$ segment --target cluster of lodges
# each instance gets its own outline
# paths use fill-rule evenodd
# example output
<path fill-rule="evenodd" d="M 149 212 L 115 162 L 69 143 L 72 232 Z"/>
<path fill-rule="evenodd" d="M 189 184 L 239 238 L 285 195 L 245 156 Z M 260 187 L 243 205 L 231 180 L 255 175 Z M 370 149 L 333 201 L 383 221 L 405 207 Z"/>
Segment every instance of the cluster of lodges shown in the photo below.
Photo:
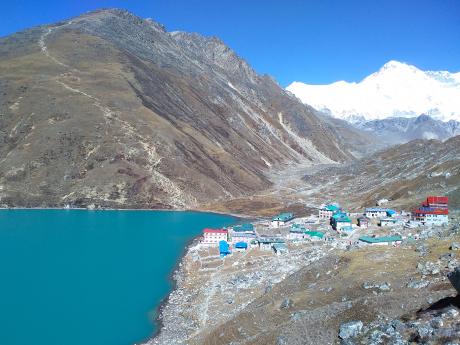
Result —
<path fill-rule="evenodd" d="M 234 251 L 244 251 L 256 247 L 261 250 L 272 251 L 276 254 L 280 255 L 288 252 L 288 248 L 286 244 L 286 240 L 298 241 L 301 240 L 310 241 L 325 240 L 324 232 L 307 230 L 303 225 L 291 222 L 295 219 L 294 213 L 281 213 L 271 219 L 270 224 L 272 228 L 276 228 L 285 227 L 290 225 L 288 237 L 258 235 L 253 224 L 248 223 L 222 229 L 204 229 L 201 244 L 211 246 L 219 246 L 220 255 L 223 257 Z"/>
<path fill-rule="evenodd" d="M 240 251 L 245 251 L 251 248 L 256 247 L 262 250 L 273 250 L 278 255 L 286 253 L 288 251 L 284 239 L 277 237 L 258 236 L 255 230 L 254 225 L 250 223 L 246 223 L 223 229 L 210 229 L 208 228 L 203 230 L 203 238 L 201 243 L 204 245 L 218 245 L 221 257 L 231 254 L 231 250 Z M 280 222 L 287 222 L 287 217 L 283 214 L 276 216 L 280 218 Z M 294 219 L 291 213 L 290 219 Z"/>
<path fill-rule="evenodd" d="M 288 252 L 285 239 L 278 236 L 258 236 L 253 224 L 249 223 L 222 229 L 204 229 L 202 244 L 219 246 L 220 256 L 226 256 L 233 251 L 245 251 L 256 246 L 261 250 L 272 250 L 279 255 Z M 368 228 L 371 222 L 376 223 L 383 227 L 391 227 L 404 224 L 404 212 L 400 215 L 394 210 L 389 208 L 375 207 L 366 208 L 364 212 L 356 218 L 356 225 L 352 220 L 349 213 L 345 211 L 337 204 L 329 204 L 320 208 L 318 214 L 319 220 L 327 221 L 332 228 L 343 237 L 349 237 L 358 228 Z M 443 225 L 448 224 L 448 197 L 429 196 L 421 206 L 412 212 L 411 222 L 422 225 Z M 333 240 L 333 238 L 320 231 L 308 229 L 304 226 L 309 224 L 309 218 L 301 224 L 293 222 L 295 218 L 294 213 L 281 213 L 271 219 L 271 228 L 277 228 L 290 226 L 287 239 L 294 243 L 300 241 L 324 241 Z M 358 242 L 369 245 L 398 245 L 403 240 L 399 234 L 389 236 L 360 236 Z"/>
<path fill-rule="evenodd" d="M 353 229 L 352 225 L 352 221 L 349 216 L 349 214 L 342 209 L 338 204 L 329 204 L 319 209 L 319 220 L 325 220 L 329 221 L 332 228 L 338 232 L 352 231 Z"/>
<path fill-rule="evenodd" d="M 324 233 L 320 231 L 310 230 L 306 229 L 303 225 L 295 223 L 291 225 L 289 232 L 288 238 L 293 241 L 306 240 L 314 241 L 325 240 L 325 235 Z"/>
<path fill-rule="evenodd" d="M 328 220 L 333 229 L 339 232 L 353 231 L 353 223 L 350 217 L 350 214 L 346 212 L 337 204 L 330 204 L 324 206 L 319 209 L 319 218 L 323 220 Z M 398 224 L 400 220 L 397 216 L 397 212 L 391 209 L 387 208 L 371 207 L 373 208 L 366 208 L 363 214 L 357 218 L 357 226 L 361 228 L 368 228 L 371 219 L 379 219 L 379 226 L 390 226 Z"/>
<path fill-rule="evenodd" d="M 449 221 L 448 217 L 449 213 L 448 204 L 448 197 L 442 196 L 430 196 L 426 200 L 420 207 L 412 212 L 412 219 L 417 222 L 423 225 L 447 225 Z"/>

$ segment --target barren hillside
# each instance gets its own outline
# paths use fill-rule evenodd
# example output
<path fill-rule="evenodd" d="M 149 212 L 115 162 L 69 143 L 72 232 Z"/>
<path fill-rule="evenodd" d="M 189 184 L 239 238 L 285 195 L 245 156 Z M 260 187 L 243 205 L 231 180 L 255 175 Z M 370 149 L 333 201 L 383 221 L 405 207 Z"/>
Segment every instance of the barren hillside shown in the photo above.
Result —
<path fill-rule="evenodd" d="M 100 10 L 63 22 L 34 28 L 0 39 L 0 204 L 11 206 L 81 206 L 187 208 L 207 201 L 249 195 L 272 185 L 263 172 L 299 162 L 323 163 L 349 161 L 362 145 L 344 142 L 344 138 L 352 136 L 346 130 L 327 125 L 313 111 L 281 88 L 269 76 L 260 76 L 219 39 L 181 32 L 167 32 L 160 24 L 140 18 L 124 10 Z M 363 136 L 364 143 L 371 143 L 370 139 Z"/>

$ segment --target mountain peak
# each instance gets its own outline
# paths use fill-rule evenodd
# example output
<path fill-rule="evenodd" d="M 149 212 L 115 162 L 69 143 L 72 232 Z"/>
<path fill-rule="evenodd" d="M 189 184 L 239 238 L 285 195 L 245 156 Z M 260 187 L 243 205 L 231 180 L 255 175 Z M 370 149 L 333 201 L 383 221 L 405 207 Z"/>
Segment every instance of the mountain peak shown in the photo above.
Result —
<path fill-rule="evenodd" d="M 424 71 L 412 65 L 394 60 L 390 60 L 386 63 L 376 72 L 365 78 L 360 83 L 337 82 L 326 85 L 309 85 L 298 82 L 290 84 L 287 89 L 293 93 L 305 103 L 310 105 L 321 111 L 326 111 L 335 117 L 352 121 L 352 119 L 362 117 L 368 120 L 382 119 L 390 117 L 415 117 L 420 114 L 428 114 L 435 119 L 444 121 L 453 120 L 460 120 L 460 80 L 456 74 L 445 71 Z"/>
<path fill-rule="evenodd" d="M 407 64 L 400 62 L 396 60 L 391 60 L 389 61 L 383 65 L 381 69 L 393 69 L 398 68 L 403 66 L 407 66 Z"/>

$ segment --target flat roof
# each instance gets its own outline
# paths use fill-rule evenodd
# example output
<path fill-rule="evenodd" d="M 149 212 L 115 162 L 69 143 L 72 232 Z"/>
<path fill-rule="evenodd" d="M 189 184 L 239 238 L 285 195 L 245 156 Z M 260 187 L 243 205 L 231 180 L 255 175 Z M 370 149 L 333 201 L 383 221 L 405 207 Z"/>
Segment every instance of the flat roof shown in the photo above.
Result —
<path fill-rule="evenodd" d="M 290 220 L 294 218 L 294 214 L 292 213 L 280 213 L 280 214 L 272 218 L 273 221 L 286 221 Z"/>
<path fill-rule="evenodd" d="M 324 233 L 323 232 L 315 231 L 305 231 L 304 235 L 305 234 L 313 237 L 318 237 L 322 238 L 324 237 Z"/>
<path fill-rule="evenodd" d="M 379 237 L 365 236 L 360 237 L 359 240 L 368 243 L 380 243 L 391 242 L 402 241 L 402 237 L 398 235 L 394 235 L 396 236 L 383 236 Z"/>
<path fill-rule="evenodd" d="M 229 232 L 225 229 L 215 229 L 205 228 L 203 231 L 203 233 L 226 233 Z"/>

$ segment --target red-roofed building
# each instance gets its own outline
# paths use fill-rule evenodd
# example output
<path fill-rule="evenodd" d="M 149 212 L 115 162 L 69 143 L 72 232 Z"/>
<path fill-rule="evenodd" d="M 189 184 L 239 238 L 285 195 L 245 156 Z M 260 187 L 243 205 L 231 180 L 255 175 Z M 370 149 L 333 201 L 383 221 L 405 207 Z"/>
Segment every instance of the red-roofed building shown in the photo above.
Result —
<path fill-rule="evenodd" d="M 448 197 L 438 196 L 429 196 L 419 209 L 417 209 L 412 212 L 413 220 L 417 221 L 425 225 L 447 225 L 449 212 L 448 207 Z"/>
<path fill-rule="evenodd" d="M 424 203 L 423 206 L 428 207 L 434 208 L 438 208 L 447 209 L 448 207 L 448 197 L 442 196 L 429 196 Z"/>
<path fill-rule="evenodd" d="M 228 239 L 228 230 L 224 229 L 211 229 L 207 228 L 203 230 L 203 244 L 214 244 L 218 245 L 220 241 L 227 241 Z"/>

